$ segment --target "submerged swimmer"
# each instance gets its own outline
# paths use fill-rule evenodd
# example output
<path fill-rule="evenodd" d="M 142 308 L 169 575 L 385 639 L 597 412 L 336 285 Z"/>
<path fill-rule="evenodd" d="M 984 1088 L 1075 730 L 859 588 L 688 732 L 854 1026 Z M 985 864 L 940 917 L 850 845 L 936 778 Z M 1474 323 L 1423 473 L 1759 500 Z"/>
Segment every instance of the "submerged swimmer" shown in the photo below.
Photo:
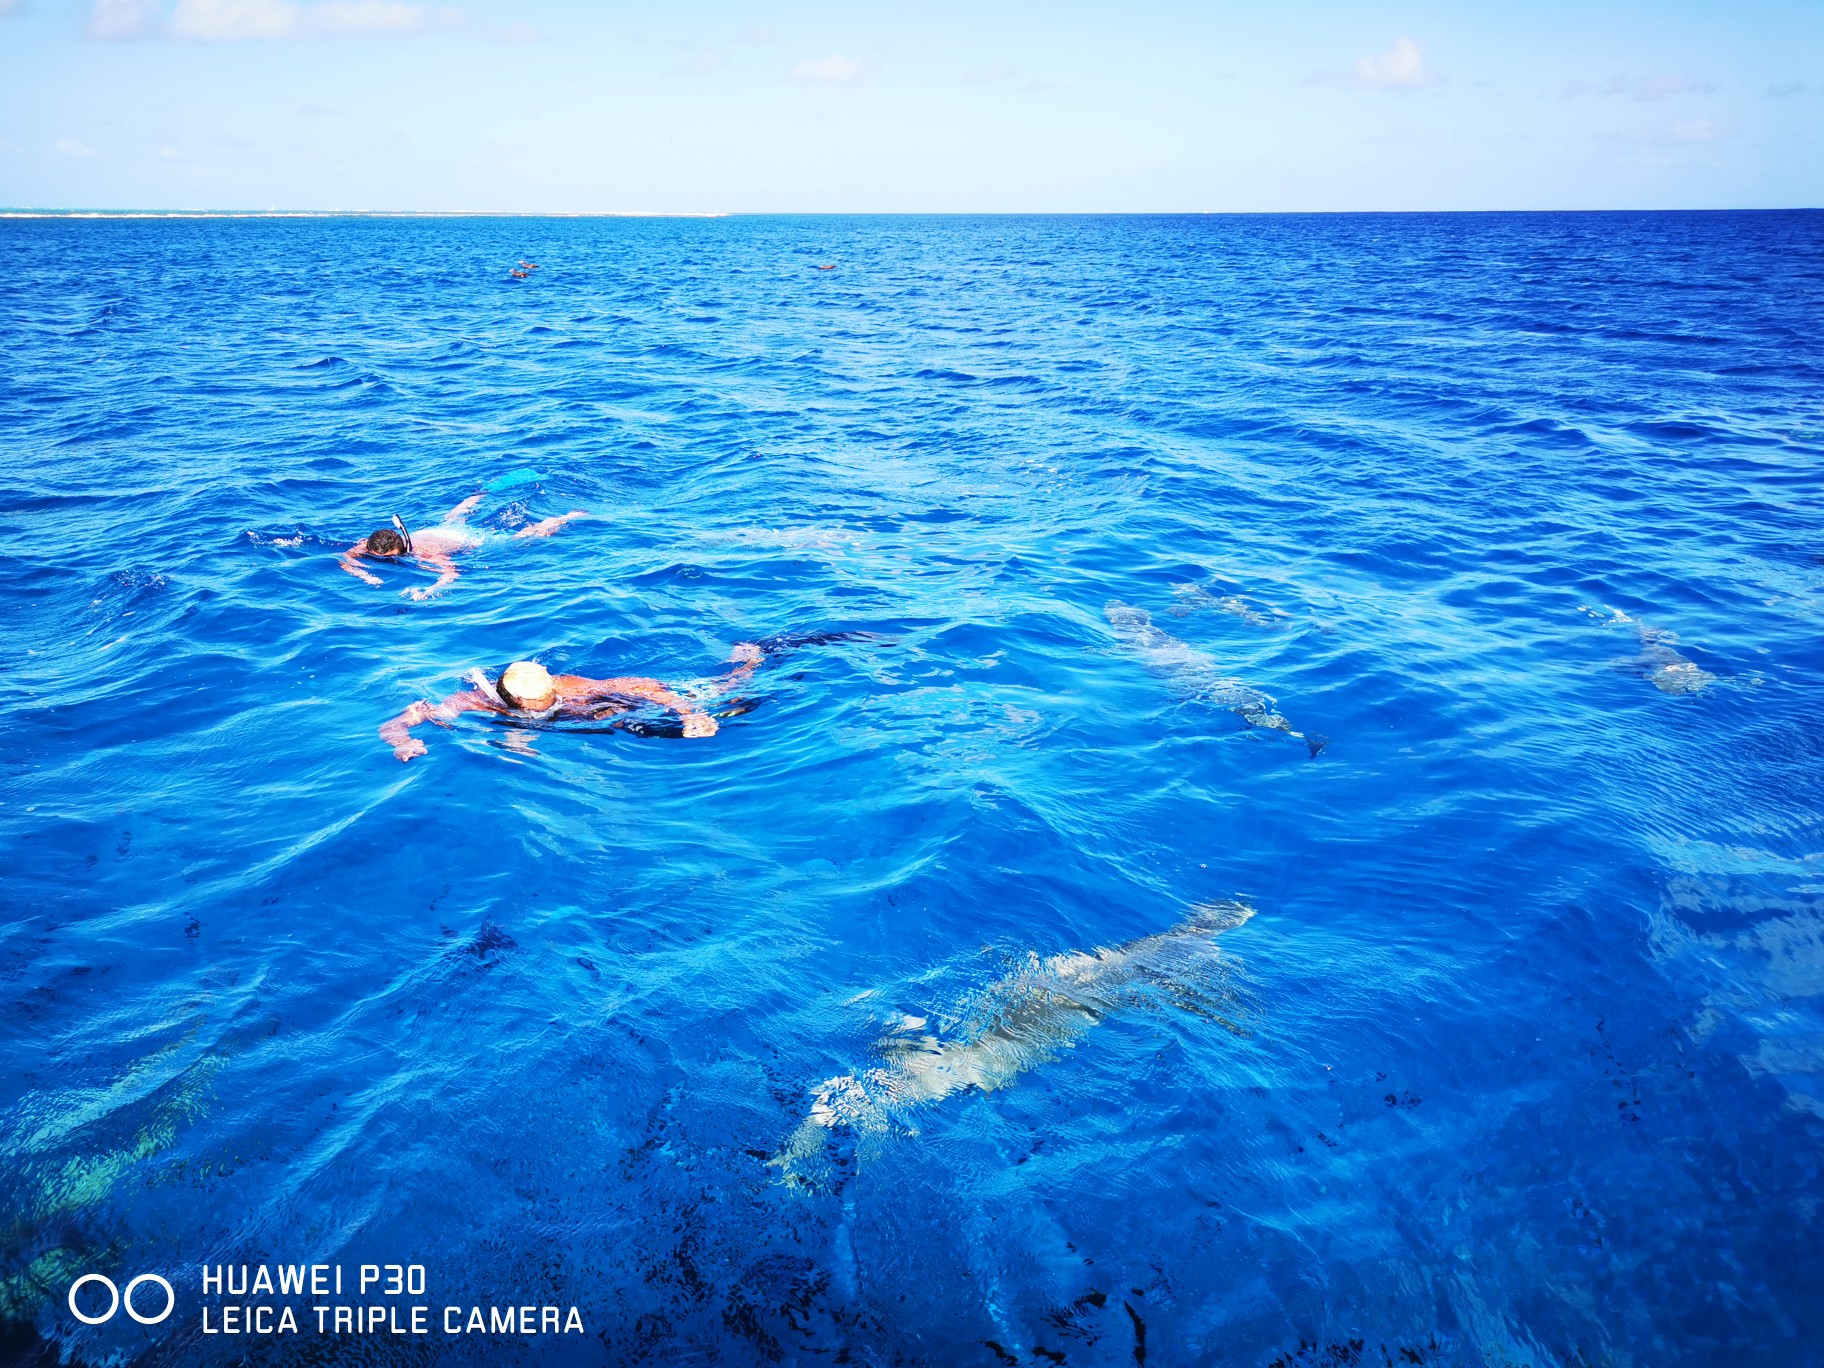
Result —
<path fill-rule="evenodd" d="M 908 1017 L 875 1045 L 881 1066 L 828 1079 L 813 1089 L 806 1118 L 769 1163 L 782 1170 L 785 1181 L 809 1182 L 829 1132 L 844 1130 L 867 1137 L 900 1128 L 915 1132 L 911 1114 L 963 1091 L 995 1091 L 1052 1058 L 1113 1013 L 1166 1005 L 1189 1011 L 1238 1034 L 1247 1034 L 1232 1018 L 1235 1008 L 1217 938 L 1252 918 L 1253 908 L 1237 900 L 1194 905 L 1184 921 L 1165 931 L 1118 946 L 1029 958 L 1020 970 L 989 985 L 950 1022 L 932 1026 L 925 1017 Z"/>
<path fill-rule="evenodd" d="M 471 688 L 454 693 L 435 705 L 419 699 L 379 728 L 379 734 L 402 763 L 427 751 L 423 741 L 411 735 L 413 729 L 428 722 L 448 728 L 463 712 L 485 712 L 523 721 L 598 722 L 653 706 L 673 712 L 681 722 L 684 738 L 715 736 L 719 722 L 701 704 L 720 698 L 749 679 L 761 661 L 798 648 L 873 637 L 867 632 L 806 632 L 781 634 L 735 645 L 727 662 L 733 667 L 713 680 L 687 689 L 674 689 L 655 679 L 643 677 L 591 678 L 569 674 L 553 675 L 534 661 L 517 661 L 507 667 L 495 681 L 489 681 L 479 669 L 468 672 Z"/>
<path fill-rule="evenodd" d="M 477 493 L 450 510 L 438 527 L 408 531 L 395 513 L 392 527 L 375 531 L 342 554 L 339 568 L 375 587 L 383 581 L 358 563 L 361 558 L 391 560 L 411 556 L 439 572 L 439 579 L 431 586 L 401 591 L 415 600 L 424 600 L 442 591 L 460 576 L 453 555 L 474 548 L 484 540 L 484 534 L 466 525 L 467 516 L 485 497 Z M 581 510 L 542 520 L 512 534 L 514 539 L 549 537 L 572 521 L 590 516 Z"/>

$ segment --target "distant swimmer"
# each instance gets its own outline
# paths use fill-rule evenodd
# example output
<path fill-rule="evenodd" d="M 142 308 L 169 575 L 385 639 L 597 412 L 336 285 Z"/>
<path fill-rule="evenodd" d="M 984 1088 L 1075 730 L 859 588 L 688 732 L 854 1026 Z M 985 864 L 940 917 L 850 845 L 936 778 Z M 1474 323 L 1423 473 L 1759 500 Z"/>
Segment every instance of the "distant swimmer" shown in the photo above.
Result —
<path fill-rule="evenodd" d="M 1112 1015 L 1169 1005 L 1193 1013 L 1235 1034 L 1245 1036 L 1217 938 L 1249 921 L 1254 909 L 1238 900 L 1196 904 L 1185 920 L 1167 930 L 1118 946 L 1029 958 L 1017 971 L 992 983 L 942 1021 L 906 1016 L 875 1044 L 879 1067 L 827 1079 L 812 1091 L 807 1117 L 768 1162 L 781 1170 L 783 1180 L 816 1187 L 828 1134 L 839 1130 L 876 1138 L 897 1129 L 915 1134 L 914 1113 L 964 1091 L 997 1091 L 1075 1044 L 1077 1039 Z"/>
<path fill-rule="evenodd" d="M 533 271 L 539 268 L 537 264 L 521 259 L 518 264 L 520 268 L 527 272 Z"/>
<path fill-rule="evenodd" d="M 1178 697 L 1224 708 L 1240 716 L 1248 726 L 1281 732 L 1304 741 L 1314 759 L 1329 741 L 1321 734 L 1296 731 L 1287 719 L 1276 712 L 1273 698 L 1233 678 L 1225 677 L 1212 657 L 1154 626 L 1147 611 L 1111 601 L 1105 607 L 1105 616 L 1122 645 L 1163 678 Z"/>
<path fill-rule="evenodd" d="M 529 278 L 529 271 L 518 269 L 511 269 L 510 274 L 513 278 L 524 279 Z"/>
<path fill-rule="evenodd" d="M 467 516 L 485 496 L 477 493 L 447 512 L 440 526 L 413 532 L 407 530 L 398 515 L 393 515 L 391 528 L 378 529 L 346 550 L 340 558 L 340 568 L 374 587 L 383 582 L 359 563 L 362 558 L 392 560 L 410 556 L 439 571 L 439 578 L 432 586 L 401 591 L 416 600 L 424 600 L 440 592 L 460 577 L 453 556 L 481 545 L 488 535 L 466 525 Z M 590 515 L 577 509 L 561 516 L 548 518 L 510 534 L 516 540 L 550 537 L 570 522 Z"/>
<path fill-rule="evenodd" d="M 829 264 L 827 265 L 820 265 L 816 266 L 816 269 L 827 271 L 837 269 L 837 264 Z"/>
<path fill-rule="evenodd" d="M 402 762 L 427 752 L 424 743 L 410 733 L 425 722 L 447 727 L 465 712 L 485 712 L 524 722 L 603 722 L 654 707 L 676 715 L 684 738 L 706 738 L 718 733 L 718 720 L 702 705 L 719 700 L 747 681 L 762 661 L 797 648 L 873 637 L 867 632 L 814 632 L 781 634 L 735 645 L 726 663 L 733 667 L 712 680 L 673 688 L 655 679 L 639 677 L 592 678 L 566 674 L 554 675 L 534 661 L 514 661 L 492 682 L 478 669 L 468 671 L 470 687 L 433 704 L 421 699 L 381 726 L 378 733 Z M 756 701 L 747 699 L 734 713 L 751 710 Z"/>

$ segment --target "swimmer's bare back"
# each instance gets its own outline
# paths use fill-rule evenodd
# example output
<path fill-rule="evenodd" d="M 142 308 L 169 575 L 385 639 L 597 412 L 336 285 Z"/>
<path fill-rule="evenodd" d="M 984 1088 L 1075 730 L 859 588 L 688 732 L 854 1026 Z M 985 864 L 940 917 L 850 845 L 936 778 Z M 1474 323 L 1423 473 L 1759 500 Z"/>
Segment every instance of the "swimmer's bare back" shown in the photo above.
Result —
<path fill-rule="evenodd" d="M 340 569 L 377 588 L 383 582 L 358 562 L 362 558 L 389 560 L 408 554 L 439 573 L 433 585 L 403 590 L 402 595 L 421 602 L 442 592 L 461 575 L 453 556 L 480 544 L 482 535 L 467 526 L 466 517 L 485 497 L 476 493 L 463 501 L 445 515 L 441 525 L 411 533 L 409 552 L 381 552 L 369 546 L 377 534 L 370 535 L 343 552 L 339 562 Z M 575 510 L 563 515 L 545 519 L 513 533 L 514 539 L 546 538 L 554 534 L 570 522 L 590 516 L 585 511 Z"/>

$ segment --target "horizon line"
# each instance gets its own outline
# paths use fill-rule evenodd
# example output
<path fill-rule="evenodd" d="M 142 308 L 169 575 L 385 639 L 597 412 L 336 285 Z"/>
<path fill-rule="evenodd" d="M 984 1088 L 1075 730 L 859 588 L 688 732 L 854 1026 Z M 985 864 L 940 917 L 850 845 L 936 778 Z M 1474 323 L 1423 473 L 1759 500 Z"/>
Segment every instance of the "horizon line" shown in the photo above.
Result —
<path fill-rule="evenodd" d="M 1575 208 L 1207 210 L 768 210 L 764 211 L 592 210 L 241 209 L 118 209 L 23 207 L 0 209 L 0 219 L 408 218 L 673 218 L 710 219 L 733 217 L 1244 217 L 1346 215 L 1535 214 L 1786 213 L 1818 212 L 1823 206 L 1791 205 L 1687 208 Z"/>

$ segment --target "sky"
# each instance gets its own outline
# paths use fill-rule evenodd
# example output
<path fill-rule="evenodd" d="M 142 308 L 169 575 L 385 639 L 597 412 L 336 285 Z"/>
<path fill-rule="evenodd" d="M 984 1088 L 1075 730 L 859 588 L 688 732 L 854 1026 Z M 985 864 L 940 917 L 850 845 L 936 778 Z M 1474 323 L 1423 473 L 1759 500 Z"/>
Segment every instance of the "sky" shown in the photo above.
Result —
<path fill-rule="evenodd" d="M 1530 3 L 1174 0 L 968 0 L 626 4 L 610 0 L 0 0 L 0 206 L 22 208 L 644 212 L 1131 212 L 1802 207 L 1824 205 L 1824 0 L 1534 0 Z"/>

